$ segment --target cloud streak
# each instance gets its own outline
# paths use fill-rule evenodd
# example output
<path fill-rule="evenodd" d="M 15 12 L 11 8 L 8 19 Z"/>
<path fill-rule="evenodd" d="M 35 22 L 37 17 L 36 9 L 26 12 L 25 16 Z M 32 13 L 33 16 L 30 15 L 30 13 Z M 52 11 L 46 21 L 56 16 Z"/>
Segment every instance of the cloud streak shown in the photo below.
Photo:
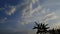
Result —
<path fill-rule="evenodd" d="M 59 29 L 60 27 L 60 22 L 56 22 L 58 23 L 54 23 L 52 26 L 52 28 Z"/>
<path fill-rule="evenodd" d="M 9 15 L 15 14 L 13 13 L 16 11 L 16 7 L 11 6 L 11 7 L 8 8 L 9 10 L 6 10 L 6 14 Z M 10 8 L 11 9 L 9 9 L 9 8 Z"/>
<path fill-rule="evenodd" d="M 22 11 L 23 13 L 22 13 L 22 18 L 25 23 L 27 21 L 28 22 L 32 21 L 30 19 L 33 15 L 34 12 L 36 12 L 35 9 L 32 8 L 33 3 L 35 3 L 35 0 L 32 0 L 32 2 L 30 2 L 28 6 L 26 6 L 26 8 Z M 37 10 L 40 8 L 40 5 Z M 36 1 L 36 2 L 38 2 Z M 34 1 L 34 2 L 33 1 Z M 24 19 L 23 18 L 24 18 Z M 28 20 L 28 21 L 27 20 Z"/>
<path fill-rule="evenodd" d="M 6 22 L 7 18 L 7 17 L 2 18 L 4 19 L 0 19 L 0 23 L 2 23 Z"/>
<path fill-rule="evenodd" d="M 53 20 L 59 18 L 58 15 L 57 17 L 53 11 L 52 13 L 48 14 L 45 16 L 46 20 L 45 21 Z"/>
<path fill-rule="evenodd" d="M 25 7 L 22 12 L 22 23 L 26 24 L 27 22 L 27 24 L 34 21 L 45 22 L 51 20 L 57 19 L 59 17 L 57 16 L 56 15 L 53 11 L 51 13 L 50 8 L 46 8 L 45 6 L 41 5 L 40 6 L 39 0 L 38 1 L 32 0 L 32 2 L 31 2 L 26 6 Z M 33 4 L 37 3 L 35 2 L 39 2 L 37 4 L 39 5 L 35 8 L 34 9 L 32 8 Z M 43 4 L 44 4 L 44 3 L 43 2 Z"/>

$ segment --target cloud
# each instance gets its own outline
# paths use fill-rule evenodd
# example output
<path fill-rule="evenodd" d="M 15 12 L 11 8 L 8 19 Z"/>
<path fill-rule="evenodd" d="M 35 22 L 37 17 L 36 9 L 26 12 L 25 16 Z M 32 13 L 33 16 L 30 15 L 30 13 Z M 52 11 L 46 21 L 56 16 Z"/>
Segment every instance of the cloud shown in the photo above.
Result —
<path fill-rule="evenodd" d="M 31 17 L 33 13 L 39 11 L 41 9 L 41 7 L 38 1 L 35 0 L 32 0 L 32 2 L 29 3 L 29 5 L 26 6 L 25 8 L 23 9 L 23 11 L 22 11 L 23 13 L 22 14 L 25 17 L 26 16 L 26 17 Z M 35 3 L 38 2 L 37 4 L 38 4 L 37 8 L 34 9 L 32 8 L 33 4 L 35 2 Z M 33 2 L 33 1 L 35 1 Z"/>
<path fill-rule="evenodd" d="M 40 13 L 39 11 L 36 11 L 36 13 L 34 12 L 35 14 L 34 15 L 32 14 L 32 16 L 29 17 L 29 18 L 26 17 L 26 18 L 24 17 L 23 22 L 21 23 L 26 24 L 27 23 L 27 24 L 33 21 L 45 22 L 51 20 L 57 19 L 59 17 L 53 11 L 52 13 L 49 13 L 50 12 L 49 9 L 46 10 L 46 8 L 42 9 Z M 28 15 L 29 13 L 27 15 Z M 47 11 L 47 12 L 46 11 Z M 35 16 L 34 16 L 35 15 Z"/>
<path fill-rule="evenodd" d="M 8 7 L 8 10 L 6 10 L 6 13 L 7 15 L 11 15 L 14 14 L 17 8 L 20 8 L 23 7 L 23 9 L 22 9 L 22 16 L 21 16 L 22 18 L 21 18 L 21 21 L 18 21 L 18 25 L 16 20 L 8 20 L 7 22 L 10 22 L 11 23 L 13 22 L 15 24 L 16 21 L 17 27 L 19 28 L 20 27 L 20 24 L 25 25 L 25 24 L 30 24 L 30 23 L 33 23 L 34 21 L 37 21 L 39 23 L 44 21 L 45 22 L 50 20 L 55 20 L 55 19 L 60 18 L 56 15 L 56 13 L 54 13 L 53 11 L 50 11 L 50 8 L 46 8 L 45 5 L 44 6 L 40 5 L 39 0 L 32 0 L 32 2 L 29 2 L 29 0 L 28 1 L 26 0 L 26 3 L 24 2 L 18 5 L 17 5 L 17 7 L 12 6 L 12 7 L 10 6 L 10 7 Z M 33 4 L 35 4 L 36 2 L 38 2 L 38 6 L 37 7 L 33 9 L 32 6 L 33 6 Z M 7 20 L 7 18 L 3 18 L 2 21 L 1 21 L 2 23 L 5 22 Z M 11 30 L 14 30 L 14 32 L 19 31 L 19 29 L 14 29 L 14 28 L 11 28 Z M 28 34 L 30 34 L 31 33 L 31 31 L 28 32 Z M 56 26 L 58 25 L 59 26 L 59 24 L 56 25 Z M 9 28 L 8 29 L 9 29 Z M 25 28 L 24 28 L 25 29 Z M 20 29 L 21 30 L 21 29 Z M 33 33 L 33 32 L 32 32 Z"/>
<path fill-rule="evenodd" d="M 55 19 L 59 17 L 58 16 L 57 17 L 53 11 L 52 13 L 47 15 L 47 17 L 51 19 Z"/>
<path fill-rule="evenodd" d="M 51 8 L 54 8 L 52 7 L 52 4 L 49 3 L 49 1 L 47 1 L 47 3 L 45 2 L 42 5 L 39 3 L 39 0 L 31 0 L 30 3 L 29 0 L 28 1 L 26 0 L 25 2 L 21 3 L 21 5 L 19 5 L 20 7 L 25 7 L 22 9 L 22 18 L 21 18 L 22 21 L 19 22 L 20 24 L 25 25 L 25 24 L 28 24 L 33 22 L 36 21 L 40 23 L 40 22 L 43 22 L 44 21 L 44 22 L 47 22 L 51 20 L 55 20 L 55 19 L 59 18 L 56 14 L 56 13 L 54 13 L 54 11 L 51 11 Z M 36 7 L 33 9 L 33 4 L 35 4 L 35 3 L 37 4 L 37 7 Z M 49 4 L 51 4 L 49 5 Z M 36 6 L 34 5 L 34 6 Z M 54 3 L 53 3 L 54 4 Z"/>
<path fill-rule="evenodd" d="M 41 10 L 42 7 L 40 5 L 38 1 L 37 0 L 38 4 L 37 8 L 33 9 L 32 6 L 33 6 L 33 2 L 29 2 L 31 3 L 27 6 L 26 5 L 26 9 L 25 7 L 22 12 L 23 12 L 22 15 L 24 17 L 31 17 L 32 16 L 34 12 L 39 12 L 37 11 Z M 34 1 L 36 0 L 31 0 Z"/>
<path fill-rule="evenodd" d="M 45 19 L 45 23 L 46 21 L 53 20 L 58 18 L 60 17 L 56 16 L 57 15 L 53 12 L 51 13 L 50 13 L 46 15 L 44 21 Z"/>
<path fill-rule="evenodd" d="M 1 7 L 3 8 L 0 8 L 0 11 L 4 10 L 6 8 Z"/>
<path fill-rule="evenodd" d="M 5 23 L 5 22 L 7 19 L 7 17 L 2 18 L 4 19 L 0 19 L 0 23 Z"/>
<path fill-rule="evenodd" d="M 32 0 L 32 2 L 33 4 L 39 1 L 40 0 Z"/>
<path fill-rule="evenodd" d="M 59 6 L 60 6 L 60 0 L 55 1 L 57 0 L 48 0 L 46 1 L 41 5 L 43 6 L 47 8 L 47 7 L 51 8 L 55 8 L 54 9 Z"/>
<path fill-rule="evenodd" d="M 60 28 L 60 22 L 56 22 L 58 23 L 54 23 L 51 27 L 56 29 Z"/>
<path fill-rule="evenodd" d="M 14 14 L 15 10 L 16 12 L 16 7 L 10 6 L 6 11 L 7 16 L 8 15 L 10 15 Z M 9 10 L 8 11 L 8 9 L 9 9 Z"/>
<path fill-rule="evenodd" d="M 32 20 L 35 21 L 41 21 L 39 22 L 44 21 L 46 21 L 43 19 L 50 20 L 57 18 L 58 17 L 54 15 L 56 14 L 52 14 L 50 15 L 49 11 L 50 13 L 50 9 L 45 8 L 39 4 L 39 1 L 35 1 L 38 2 L 38 6 L 35 8 L 34 9 L 32 8 L 33 4 L 32 3 L 34 2 L 30 2 L 30 4 L 25 7 L 22 12 L 23 12 L 22 15 L 22 24 L 26 24 L 27 22 L 27 24 L 31 22 Z M 46 15 L 46 19 L 45 17 Z M 34 1 L 35 0 L 33 0 L 33 1 Z M 35 16 L 34 17 L 34 15 L 35 15 Z"/>

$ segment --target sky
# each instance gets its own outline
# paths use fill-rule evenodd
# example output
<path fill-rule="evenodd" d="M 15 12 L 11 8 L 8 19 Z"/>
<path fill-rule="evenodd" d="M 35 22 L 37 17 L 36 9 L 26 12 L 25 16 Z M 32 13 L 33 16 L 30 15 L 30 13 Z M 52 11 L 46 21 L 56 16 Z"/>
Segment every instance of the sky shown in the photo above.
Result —
<path fill-rule="evenodd" d="M 50 25 L 47 25 L 51 28 L 59 28 L 60 26 L 60 0 L 0 0 L 0 32 L 21 32 L 23 34 L 27 33 L 25 34 L 30 34 L 31 33 L 31 34 L 36 30 L 32 30 L 32 29 L 34 25 L 35 20 L 37 23 L 45 23 Z M 23 33 L 24 31 L 25 33 Z M 32 31 L 33 32 L 31 32 L 31 31 Z"/>

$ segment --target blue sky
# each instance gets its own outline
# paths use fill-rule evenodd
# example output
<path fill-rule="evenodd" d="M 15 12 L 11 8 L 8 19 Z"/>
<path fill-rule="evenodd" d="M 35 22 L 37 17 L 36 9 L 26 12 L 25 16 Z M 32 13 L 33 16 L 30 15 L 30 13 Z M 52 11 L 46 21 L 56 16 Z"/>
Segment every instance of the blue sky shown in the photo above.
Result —
<path fill-rule="evenodd" d="M 6 31 L 7 32 L 7 31 L 10 31 L 11 32 L 12 31 L 12 32 L 23 32 L 23 31 L 25 32 L 26 31 L 29 34 L 32 31 L 32 27 L 33 27 L 35 21 L 39 23 L 43 22 L 42 23 L 48 23 L 51 28 L 56 28 L 57 27 L 57 28 L 60 27 L 60 15 L 59 14 L 60 14 L 60 0 L 0 0 L 0 32 L 5 32 Z M 57 27 L 57 26 L 59 26 Z"/>

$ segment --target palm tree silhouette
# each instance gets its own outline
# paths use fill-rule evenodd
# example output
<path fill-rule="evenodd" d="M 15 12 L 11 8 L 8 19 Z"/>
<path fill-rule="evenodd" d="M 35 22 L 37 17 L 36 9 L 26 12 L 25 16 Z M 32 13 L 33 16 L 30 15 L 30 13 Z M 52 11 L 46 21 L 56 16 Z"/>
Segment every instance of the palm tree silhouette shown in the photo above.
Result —
<path fill-rule="evenodd" d="M 47 29 L 50 27 L 45 27 L 49 24 L 42 24 L 44 23 L 37 24 L 39 23 L 35 22 L 36 26 L 35 25 L 33 29 L 37 29 L 37 30 L 36 34 L 40 34 L 38 33 L 42 34 L 43 32 L 43 34 L 47 32 Z"/>

